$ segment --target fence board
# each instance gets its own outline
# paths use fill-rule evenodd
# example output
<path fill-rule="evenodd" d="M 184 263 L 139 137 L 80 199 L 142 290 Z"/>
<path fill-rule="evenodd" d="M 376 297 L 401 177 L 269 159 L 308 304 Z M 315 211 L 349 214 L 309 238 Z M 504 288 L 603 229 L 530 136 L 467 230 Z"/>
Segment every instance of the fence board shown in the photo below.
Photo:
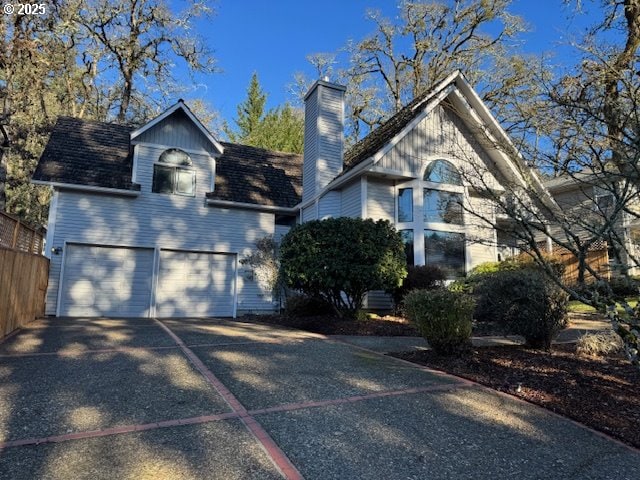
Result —
<path fill-rule="evenodd" d="M 610 278 L 610 272 L 608 252 L 606 248 L 588 251 L 586 256 L 585 263 L 603 278 L 609 280 Z M 571 253 L 565 251 L 557 255 L 565 266 L 565 271 L 563 275 L 563 281 L 569 285 L 577 283 L 579 271 L 579 262 L 577 257 Z M 589 282 L 595 280 L 589 272 L 585 270 L 585 282 Z"/>
<path fill-rule="evenodd" d="M 20 327 L 43 315 L 45 311 L 45 296 L 48 282 L 49 260 L 42 256 L 0 247 L 0 339 Z"/>
<path fill-rule="evenodd" d="M 0 246 L 37 254 L 41 254 L 43 246 L 44 238 L 41 229 L 36 230 L 22 223 L 15 217 L 4 212 L 0 211 Z"/>

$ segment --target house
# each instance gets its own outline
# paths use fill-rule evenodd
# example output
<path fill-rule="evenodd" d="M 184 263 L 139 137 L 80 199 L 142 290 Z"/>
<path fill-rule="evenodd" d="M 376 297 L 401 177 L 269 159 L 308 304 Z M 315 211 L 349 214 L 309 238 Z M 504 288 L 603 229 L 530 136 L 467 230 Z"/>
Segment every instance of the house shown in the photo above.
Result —
<path fill-rule="evenodd" d="M 637 262 L 640 257 L 640 225 L 637 214 L 640 210 L 636 189 L 629 189 L 629 179 L 613 172 L 602 172 L 596 173 L 584 169 L 583 171 L 558 176 L 544 182 L 545 186 L 563 212 L 567 220 L 565 228 L 582 241 L 596 238 L 591 251 L 603 250 L 608 252 L 608 272 L 601 273 L 614 275 L 625 273 L 632 275 L 640 275 L 640 267 Z M 567 234 L 558 222 L 550 221 L 549 226 L 551 237 L 566 240 Z M 598 238 L 598 232 L 606 222 L 611 222 L 611 230 L 613 234 L 613 242 L 606 234 Z M 622 200 L 629 211 L 614 212 L 615 207 L 621 202 L 615 199 L 616 192 L 630 200 Z M 613 244 L 619 248 L 612 248 Z M 636 214 L 631 213 L 635 209 Z"/>
<path fill-rule="evenodd" d="M 504 182 L 520 181 L 523 164 L 486 141 L 485 137 L 509 139 L 461 73 L 455 72 L 426 94 L 415 99 L 392 118 L 344 153 L 344 87 L 323 80 L 316 81 L 305 98 L 305 147 L 303 157 L 217 141 L 181 101 L 139 129 L 63 117 L 57 122 L 32 180 L 53 188 L 46 245 L 51 264 L 46 313 L 61 316 L 197 317 L 202 316 L 235 316 L 241 313 L 272 311 L 275 304 L 270 294 L 238 260 L 249 253 L 257 240 L 271 234 L 281 238 L 294 223 L 337 216 L 344 216 L 390 220 L 403 235 L 409 264 L 439 264 L 453 276 L 463 274 L 479 263 L 497 260 L 499 249 L 511 246 L 485 219 L 495 220 L 495 208 L 482 192 L 486 187 L 500 191 Z M 388 297 L 372 291 L 367 301 L 370 308 L 389 306 Z"/>

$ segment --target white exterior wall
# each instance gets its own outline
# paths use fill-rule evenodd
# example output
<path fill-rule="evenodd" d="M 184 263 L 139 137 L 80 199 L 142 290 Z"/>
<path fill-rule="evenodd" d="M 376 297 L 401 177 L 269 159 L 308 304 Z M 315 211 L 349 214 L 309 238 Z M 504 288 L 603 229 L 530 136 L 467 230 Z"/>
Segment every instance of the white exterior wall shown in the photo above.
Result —
<path fill-rule="evenodd" d="M 211 153 L 215 152 L 213 146 L 209 141 L 187 116 L 182 110 L 178 110 L 155 126 L 144 132 L 135 139 L 135 142 L 141 142 L 193 150 L 200 150 Z"/>
<path fill-rule="evenodd" d="M 352 183 L 342 189 L 341 216 L 357 218 L 361 218 L 362 214 L 361 182 L 359 178 Z"/>
<path fill-rule="evenodd" d="M 479 176 L 487 186 L 495 187 L 499 186 L 493 161 L 459 116 L 440 104 L 428 115 L 380 160 L 378 166 L 383 168 L 400 172 L 410 172 L 417 176 L 422 174 L 427 161 L 440 157 L 448 160 L 455 164 L 465 179 L 465 183 L 480 184 Z"/>
<path fill-rule="evenodd" d="M 305 222 L 318 219 L 317 218 L 317 205 L 314 203 L 302 209 L 302 215 L 301 215 L 303 224 Z"/>
<path fill-rule="evenodd" d="M 310 200 L 333 180 L 343 169 L 344 88 L 324 81 L 317 81 L 311 89 L 305 98 L 305 136 L 303 178 L 303 201 Z"/>
<path fill-rule="evenodd" d="M 336 190 L 337 191 L 331 191 L 321 197 L 318 202 L 318 219 L 322 220 L 322 219 L 339 217 L 341 212 L 341 192 Z"/>
<path fill-rule="evenodd" d="M 241 258 L 252 251 L 258 239 L 275 233 L 275 223 L 274 214 L 252 210 L 228 209 L 206 206 L 204 194 L 210 190 L 211 176 L 211 158 L 206 155 L 190 154 L 196 174 L 196 196 L 192 197 L 152 193 L 153 163 L 165 149 L 138 145 L 137 182 L 141 184 L 140 197 L 124 197 L 75 191 L 59 191 L 58 196 L 54 235 L 49 250 L 53 247 L 64 247 L 64 241 L 102 245 L 127 246 L 236 253 Z M 240 271 L 238 278 L 238 312 L 272 310 L 271 294 L 252 280 L 247 280 Z M 46 314 L 56 314 L 59 282 L 64 253 L 51 256 Z"/>
<path fill-rule="evenodd" d="M 482 263 L 489 262 L 493 262 L 497 260 L 497 231 L 488 223 L 468 212 L 465 212 L 465 225 L 467 244 L 467 271 Z M 493 219 L 495 214 L 493 207 L 493 203 L 486 199 L 471 196 L 467 200 L 472 211 L 478 212 L 485 218 Z"/>
<path fill-rule="evenodd" d="M 369 177 L 367 180 L 367 217 L 376 220 L 387 220 L 394 223 L 395 217 L 395 209 L 394 186 L 392 182 L 377 179 Z"/>

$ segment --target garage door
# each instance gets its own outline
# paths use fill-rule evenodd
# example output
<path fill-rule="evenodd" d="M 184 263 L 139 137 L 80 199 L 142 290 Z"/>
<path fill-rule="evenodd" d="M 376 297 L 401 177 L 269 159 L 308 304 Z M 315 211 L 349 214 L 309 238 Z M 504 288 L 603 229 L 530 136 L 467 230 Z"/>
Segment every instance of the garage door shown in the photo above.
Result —
<path fill-rule="evenodd" d="M 235 274 L 235 255 L 194 252 L 172 251 L 162 250 L 160 254 L 159 276 L 156 294 L 156 317 L 188 317 L 221 316 L 227 317 L 233 315 Z"/>
<path fill-rule="evenodd" d="M 76 245 L 67 245 L 65 255 L 62 285 L 60 313 L 65 316 L 104 316 L 127 317 L 147 317 L 149 312 L 154 253 L 152 249 L 146 249 Z"/>

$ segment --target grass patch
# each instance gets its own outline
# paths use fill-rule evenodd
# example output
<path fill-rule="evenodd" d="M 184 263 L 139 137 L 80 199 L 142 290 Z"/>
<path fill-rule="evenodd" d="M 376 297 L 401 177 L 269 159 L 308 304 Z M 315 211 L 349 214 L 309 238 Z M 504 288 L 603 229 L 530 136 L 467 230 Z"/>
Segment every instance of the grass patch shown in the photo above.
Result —
<path fill-rule="evenodd" d="M 568 307 L 569 312 L 578 313 L 596 313 L 596 309 L 577 300 L 570 300 Z M 629 297 L 625 299 L 629 305 L 633 308 L 635 308 L 638 302 L 637 297 Z M 619 302 L 617 305 L 617 311 L 620 313 L 624 313 L 624 309 Z"/>

